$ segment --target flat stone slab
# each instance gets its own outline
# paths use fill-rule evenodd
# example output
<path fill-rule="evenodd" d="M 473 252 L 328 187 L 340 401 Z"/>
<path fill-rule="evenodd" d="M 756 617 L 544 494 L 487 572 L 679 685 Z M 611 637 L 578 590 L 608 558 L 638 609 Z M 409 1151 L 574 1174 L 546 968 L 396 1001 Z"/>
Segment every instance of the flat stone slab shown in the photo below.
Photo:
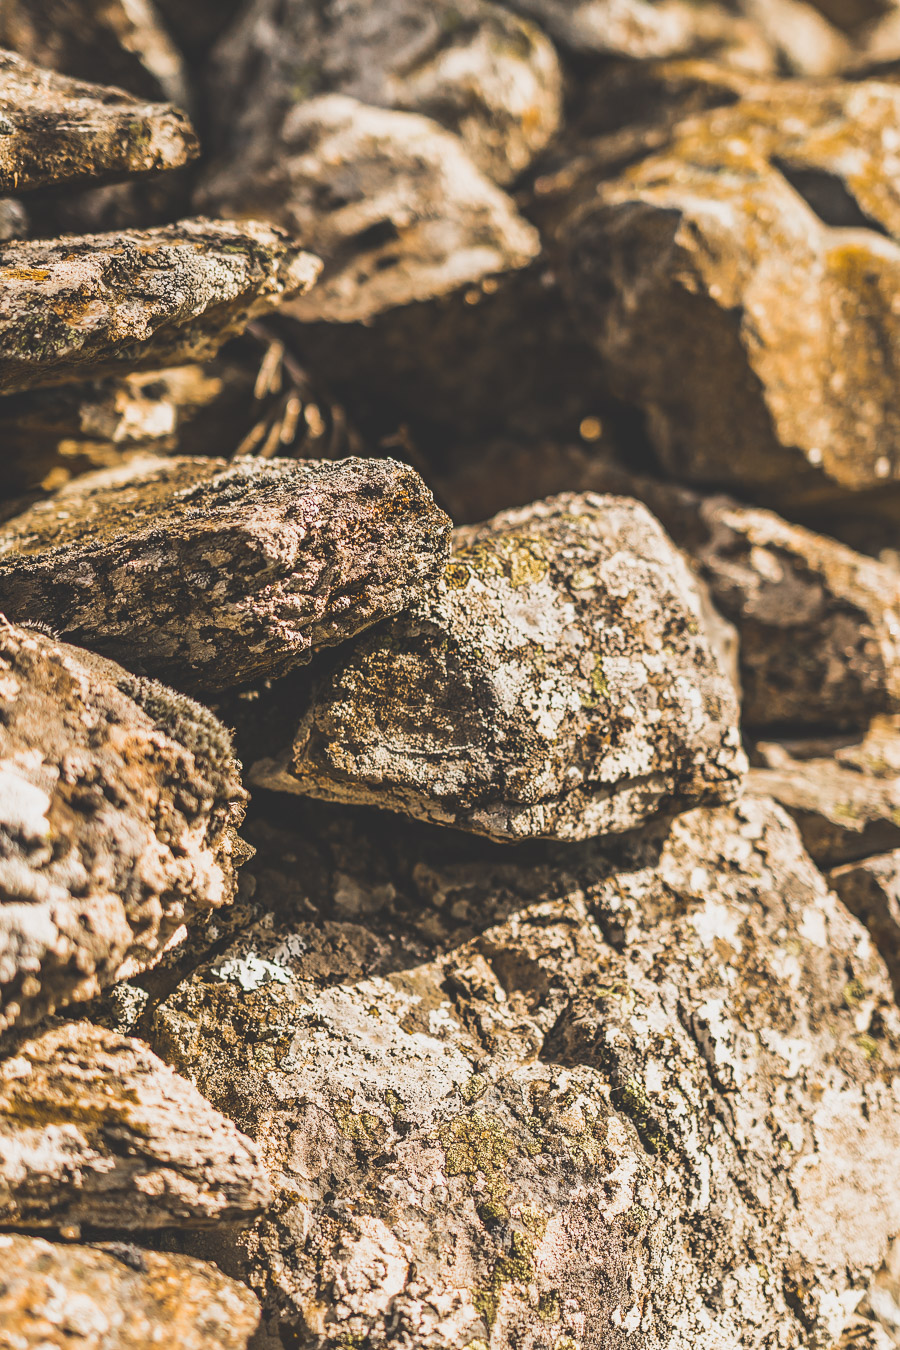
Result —
<path fill-rule="evenodd" d="M 250 773 L 258 785 L 340 801 L 366 803 L 505 840 L 541 836 L 575 839 L 632 829 L 658 814 L 731 798 L 738 788 L 743 765 L 735 697 L 705 638 L 700 600 L 685 563 L 653 517 L 638 503 L 622 498 L 564 494 L 456 532 L 454 554 L 440 582 L 404 615 L 359 641 L 314 685 L 290 750 L 280 759 L 259 761 Z"/>
<path fill-rule="evenodd" d="M 47 241 L 9 242 L 0 247 L 0 392 L 7 394 L 35 387 L 86 379 L 151 365 L 165 366 L 210 358 L 228 338 L 240 333 L 254 317 L 309 289 L 319 272 L 319 261 L 277 229 L 252 221 L 214 221 L 198 218 L 150 230 L 63 237 Z"/>
<path fill-rule="evenodd" d="M 218 690 L 260 677 L 277 676 L 307 661 L 317 648 L 332 646 L 406 607 L 439 576 L 448 556 L 450 523 L 415 470 L 392 460 L 313 461 L 242 459 L 232 464 L 216 459 L 173 457 L 85 476 L 10 522 L 0 533 L 0 609 L 19 620 L 40 620 L 140 672 L 167 678 L 181 687 Z"/>

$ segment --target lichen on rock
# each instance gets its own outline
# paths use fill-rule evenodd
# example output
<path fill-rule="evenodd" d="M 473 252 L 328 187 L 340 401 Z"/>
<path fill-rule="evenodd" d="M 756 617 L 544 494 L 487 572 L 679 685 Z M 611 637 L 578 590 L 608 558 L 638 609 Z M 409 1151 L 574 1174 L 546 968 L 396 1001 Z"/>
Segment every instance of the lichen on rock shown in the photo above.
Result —
<path fill-rule="evenodd" d="M 626 499 L 563 495 L 457 532 L 453 556 L 438 586 L 398 619 L 363 639 L 315 683 L 291 748 L 281 761 L 261 761 L 252 768 L 252 780 L 263 786 L 348 802 L 365 802 L 509 841 L 537 836 L 575 839 L 632 828 L 663 812 L 730 798 L 737 790 L 743 763 L 734 693 L 716 664 L 703 632 L 700 604 L 689 570 L 647 510 Z"/>

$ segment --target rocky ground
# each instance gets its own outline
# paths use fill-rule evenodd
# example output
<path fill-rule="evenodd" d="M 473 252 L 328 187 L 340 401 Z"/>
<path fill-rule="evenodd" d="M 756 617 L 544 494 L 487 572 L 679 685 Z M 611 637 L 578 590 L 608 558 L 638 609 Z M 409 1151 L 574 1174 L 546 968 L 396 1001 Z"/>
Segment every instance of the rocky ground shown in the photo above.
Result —
<path fill-rule="evenodd" d="M 10 1350 L 898 1350 L 900 1330 L 900 4 L 882 0 L 0 0 L 0 1207 L 0 1348 Z"/>

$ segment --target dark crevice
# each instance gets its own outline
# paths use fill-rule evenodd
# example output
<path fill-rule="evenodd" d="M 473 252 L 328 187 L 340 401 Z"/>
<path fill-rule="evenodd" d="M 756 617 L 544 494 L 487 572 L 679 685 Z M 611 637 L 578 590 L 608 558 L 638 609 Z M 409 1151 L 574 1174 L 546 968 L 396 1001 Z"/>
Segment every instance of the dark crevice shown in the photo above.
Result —
<path fill-rule="evenodd" d="M 836 174 L 821 168 L 796 165 L 787 160 L 775 157 L 772 162 L 774 166 L 826 226 L 833 228 L 867 229 L 888 238 L 892 237 L 880 222 L 865 212 L 842 179 Z"/>

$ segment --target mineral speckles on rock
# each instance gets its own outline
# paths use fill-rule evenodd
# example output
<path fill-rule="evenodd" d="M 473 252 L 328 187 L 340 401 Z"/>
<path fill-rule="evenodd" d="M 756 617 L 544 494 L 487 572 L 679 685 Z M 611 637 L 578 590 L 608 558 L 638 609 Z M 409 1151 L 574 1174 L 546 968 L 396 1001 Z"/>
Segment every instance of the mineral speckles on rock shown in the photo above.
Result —
<path fill-rule="evenodd" d="M 95 1247 L 52 1244 L 40 1238 L 0 1234 L 0 1326 L 11 1350 L 147 1350 L 157 1350 L 162 1344 L 184 1350 L 244 1350 L 259 1321 L 258 1304 L 247 1288 L 206 1263 L 183 1256 L 144 1251 L 129 1244 L 111 1243 Z"/>
<path fill-rule="evenodd" d="M 900 208 L 895 131 L 900 111 L 900 88 L 872 80 L 851 84 L 787 82 L 747 86 L 735 103 L 677 121 L 668 136 L 649 142 L 649 152 L 607 184 L 564 227 L 572 297 L 596 340 L 613 390 L 643 408 L 654 446 L 671 474 L 684 480 L 730 486 L 769 502 L 808 509 L 864 492 L 871 510 L 896 514 L 900 473 L 900 416 L 894 395 L 898 315 L 892 302 L 900 276 Z"/>
<path fill-rule="evenodd" d="M 227 338 L 241 332 L 251 318 L 310 288 L 318 274 L 320 262 L 278 230 L 253 221 L 232 222 L 194 219 L 158 229 L 5 244 L 0 250 L 0 391 L 8 393 L 152 365 L 165 366 L 212 356 Z"/>
<path fill-rule="evenodd" d="M 308 660 L 315 648 L 333 645 L 407 606 L 441 571 L 448 555 L 450 524 L 415 471 L 393 460 L 298 461 L 245 459 L 228 466 L 223 460 L 174 457 L 83 477 L 9 523 L 0 533 L 0 608 L 15 619 L 44 621 L 109 656 L 182 686 L 215 690 L 283 672 Z"/>
<path fill-rule="evenodd" d="M 251 209 L 298 235 L 326 261 L 315 295 L 295 300 L 288 308 L 298 319 L 343 322 L 367 319 L 386 308 L 439 295 L 487 275 L 526 266 L 541 251 L 537 232 L 517 213 L 512 200 L 475 168 L 458 139 L 429 119 L 415 114 L 371 107 L 349 97 L 333 93 L 295 104 L 275 129 L 256 139 L 238 156 L 224 156 L 212 165 L 198 196 L 202 209 L 239 217 Z"/>
<path fill-rule="evenodd" d="M 245 797 L 227 733 L 208 710 L 152 681 L 140 680 L 108 661 L 0 620 L 0 1028 L 36 1020 L 60 1005 L 91 997 L 115 979 L 153 964 L 194 918 L 230 901 L 235 883 L 235 861 L 246 852 L 234 832 L 243 817 Z"/>
<path fill-rule="evenodd" d="M 198 155 L 199 147 L 186 115 L 171 106 L 142 103 L 119 90 L 84 84 L 36 67 L 11 53 L 0 50 L 0 192 L 19 192 L 50 184 L 114 178 L 131 174 L 179 167 Z"/>
<path fill-rule="evenodd" d="M 134 1230 L 185 1227 L 250 1219 L 264 1209 L 271 1197 L 252 1142 L 139 1041 L 84 1023 L 51 1028 L 32 1040 L 16 1045 L 13 1055 L 0 1063 L 0 1225 L 7 1227 L 68 1229 L 81 1226 L 110 1230 Z"/>
<path fill-rule="evenodd" d="M 365 802 L 509 841 L 538 835 L 572 840 L 632 828 L 660 812 L 728 798 L 736 792 L 743 763 L 736 726 L 737 704 L 706 643 L 697 595 L 686 566 L 654 519 L 637 502 L 587 495 L 563 495 L 457 533 L 456 549 L 440 584 L 406 614 L 362 640 L 315 685 L 291 750 L 282 762 L 262 761 L 252 769 L 257 784 L 342 801 Z"/>
<path fill-rule="evenodd" d="M 424 6 L 417 0 L 382 0 L 374 6 L 366 0 L 254 0 L 220 43 L 213 56 L 213 123 L 220 142 L 234 154 L 297 103 L 300 88 L 306 97 L 330 93 L 346 94 L 367 104 L 424 114 L 458 134 L 476 166 L 496 181 L 506 184 L 517 176 L 558 130 L 561 112 L 561 77 L 555 50 L 541 31 L 500 6 L 477 0 L 435 0 Z"/>
<path fill-rule="evenodd" d="M 158 1049 L 258 1140 L 279 1195 L 246 1239 L 247 1269 L 275 1329 L 334 1346 L 354 1337 L 378 1347 L 547 1346 L 547 1328 L 591 1350 L 627 1333 L 638 1347 L 699 1350 L 738 1343 L 747 1350 L 832 1343 L 900 1222 L 895 1163 L 900 1139 L 898 1024 L 882 967 L 864 931 L 827 891 L 788 818 L 771 803 L 748 801 L 732 809 L 697 810 L 679 817 L 664 837 L 632 843 L 617 862 L 593 843 L 523 858 L 480 841 L 355 816 L 350 829 L 314 814 L 278 845 L 269 830 L 257 899 L 278 910 L 193 974 L 157 1010 L 152 1036 Z M 291 918 L 302 895 L 313 907 L 310 919 Z"/>

